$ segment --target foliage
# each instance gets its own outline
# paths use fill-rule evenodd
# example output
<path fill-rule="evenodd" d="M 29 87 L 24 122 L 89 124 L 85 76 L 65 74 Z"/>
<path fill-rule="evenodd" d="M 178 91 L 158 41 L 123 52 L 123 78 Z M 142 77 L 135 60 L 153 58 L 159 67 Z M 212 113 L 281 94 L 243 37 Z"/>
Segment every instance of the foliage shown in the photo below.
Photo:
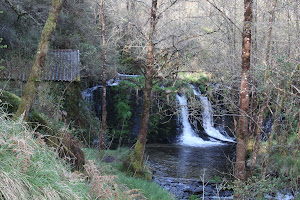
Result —
<path fill-rule="evenodd" d="M 127 74 L 139 74 L 137 70 L 137 67 L 139 64 L 133 56 L 131 51 L 125 47 L 122 51 L 120 51 L 119 61 L 122 66 L 124 67 L 126 75 Z"/>
<path fill-rule="evenodd" d="M 197 195 L 191 195 L 189 198 L 189 200 L 200 200 Z"/>
<path fill-rule="evenodd" d="M 12 115 L 15 113 L 18 108 L 19 103 L 20 105 L 21 99 L 21 98 L 12 93 L 2 90 L 0 90 L 0 98 L 1 102 L 0 103 L 1 109 L 8 113 Z M 46 118 L 34 110 L 32 110 L 29 115 L 29 120 L 31 127 L 32 127 L 44 133 L 49 133 L 53 130 L 53 126 L 51 126 Z"/>
<path fill-rule="evenodd" d="M 96 163 L 99 163 L 98 168 L 102 174 L 108 174 L 111 176 L 117 176 L 114 181 L 118 184 L 118 188 L 122 189 L 123 193 L 128 193 L 133 190 L 142 195 L 147 199 L 152 200 L 160 199 L 165 200 L 171 200 L 175 198 L 172 195 L 162 188 L 156 183 L 133 177 L 129 176 L 125 174 L 120 171 L 120 166 L 123 160 L 128 158 L 129 150 L 128 148 L 123 148 L 116 150 L 107 150 L 103 152 L 101 158 L 105 158 L 107 156 L 112 156 L 116 158 L 116 163 L 109 163 L 101 162 L 102 159 L 100 159 L 98 149 L 84 149 L 85 155 L 87 159 L 92 160 Z"/>
<path fill-rule="evenodd" d="M 220 183 L 224 180 L 221 179 L 223 178 L 219 176 L 215 176 L 208 182 L 215 183 Z"/>
<path fill-rule="evenodd" d="M 130 100 L 131 100 L 131 95 L 130 88 L 127 87 L 125 83 L 121 83 L 119 86 L 115 86 L 110 88 L 110 91 L 113 95 L 113 103 L 112 101 L 113 106 L 113 110 L 110 111 L 113 112 L 108 114 L 112 115 L 113 113 L 113 116 L 109 116 L 108 119 L 108 126 L 113 128 L 111 132 L 118 138 L 123 137 L 121 138 L 126 138 L 128 137 L 130 133 L 130 129 L 132 124 L 130 118 L 131 120 L 133 110 L 133 106 Z"/>
<path fill-rule="evenodd" d="M 291 188 L 296 191 L 299 190 L 300 184 L 300 154 L 299 150 L 297 150 L 295 145 L 294 147 L 290 146 L 287 151 L 287 155 L 283 155 L 277 152 L 273 152 L 273 154 L 271 155 L 269 171 L 275 174 L 277 174 L 279 181 L 286 184 L 285 187 L 290 188 Z M 294 143 L 289 143 L 292 144 Z"/>
<path fill-rule="evenodd" d="M 57 154 L 44 145 L 46 144 L 39 138 L 33 138 L 34 134 L 25 124 L 19 121 L 15 122 L 9 119 L 6 114 L 1 111 L 0 118 L 0 126 L 1 130 L 0 141 L 0 157 L 1 163 L 0 168 L 1 172 L 0 185 L 2 186 L 0 191 L 1 195 L 4 199 L 85 199 L 89 199 L 88 188 L 85 182 L 74 173 L 70 172 L 70 166 L 66 164 L 63 160 L 59 159 Z"/>
<path fill-rule="evenodd" d="M 265 195 L 270 194 L 272 194 L 278 192 L 284 185 L 279 179 L 273 178 L 269 178 L 261 179 L 257 177 L 251 177 L 245 182 L 237 180 L 235 180 L 239 182 L 233 187 L 234 186 L 227 188 L 229 189 L 233 189 L 235 194 L 239 196 L 240 198 L 245 199 L 257 199 L 257 200 L 261 199 L 265 199 Z"/>

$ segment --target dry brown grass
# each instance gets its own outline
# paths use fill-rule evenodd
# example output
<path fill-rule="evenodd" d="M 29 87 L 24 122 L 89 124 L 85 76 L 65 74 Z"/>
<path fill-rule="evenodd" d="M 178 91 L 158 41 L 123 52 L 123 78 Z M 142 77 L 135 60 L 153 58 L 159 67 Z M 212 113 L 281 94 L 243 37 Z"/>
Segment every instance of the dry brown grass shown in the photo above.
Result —
<path fill-rule="evenodd" d="M 84 166 L 89 178 L 90 186 L 90 192 L 92 197 L 96 199 L 120 199 L 124 200 L 129 199 L 138 199 L 142 200 L 143 199 L 147 199 L 139 192 L 141 191 L 137 189 L 131 190 L 127 190 L 123 188 L 119 188 L 119 185 L 114 180 L 118 177 L 114 175 L 101 175 L 101 174 L 97 167 L 92 160 L 89 160 L 87 164 Z"/>
<path fill-rule="evenodd" d="M 9 200 L 19 200 L 42 199 L 56 200 L 63 199 L 90 199 L 86 183 L 76 174 L 71 172 L 69 167 L 63 160 L 59 159 L 58 154 L 48 148 L 40 138 L 34 138 L 34 132 L 28 129 L 28 127 L 21 120 L 16 122 L 10 119 L 5 113 L 2 113 L 0 108 L 0 199 Z"/>

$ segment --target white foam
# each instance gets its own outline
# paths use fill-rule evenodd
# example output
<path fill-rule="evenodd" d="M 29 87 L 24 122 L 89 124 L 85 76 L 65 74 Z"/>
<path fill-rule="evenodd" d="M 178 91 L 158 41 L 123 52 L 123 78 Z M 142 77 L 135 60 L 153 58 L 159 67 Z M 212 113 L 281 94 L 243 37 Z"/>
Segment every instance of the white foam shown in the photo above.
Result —
<path fill-rule="evenodd" d="M 198 136 L 197 136 L 190 123 L 189 124 L 188 115 L 189 115 L 187 105 L 187 101 L 185 97 L 183 96 L 176 95 L 176 97 L 180 105 L 181 109 L 181 113 L 182 133 L 180 136 L 180 144 L 182 145 L 189 146 L 206 147 L 211 146 L 222 145 L 222 143 L 218 141 L 206 141 L 201 138 Z"/>
<path fill-rule="evenodd" d="M 193 86 L 191 86 L 193 90 L 195 96 L 196 96 L 200 99 L 201 103 L 202 111 L 203 127 L 207 135 L 208 135 L 213 138 L 228 142 L 232 142 L 235 143 L 234 139 L 228 136 L 223 135 L 220 131 L 215 128 L 214 127 L 213 116 L 213 112 L 211 104 L 208 99 L 208 98 L 200 94 L 202 93 Z"/>

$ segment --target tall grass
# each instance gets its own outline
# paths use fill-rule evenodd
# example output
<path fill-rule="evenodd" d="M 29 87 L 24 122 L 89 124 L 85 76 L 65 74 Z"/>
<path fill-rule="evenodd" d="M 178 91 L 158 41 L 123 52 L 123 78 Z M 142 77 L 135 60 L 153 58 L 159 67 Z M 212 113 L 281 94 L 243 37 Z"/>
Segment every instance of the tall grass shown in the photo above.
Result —
<path fill-rule="evenodd" d="M 120 192 L 127 197 L 135 199 L 164 200 L 169 200 L 176 199 L 172 195 L 157 184 L 157 183 L 148 181 L 130 176 L 127 175 L 120 171 L 123 159 L 126 159 L 126 155 L 128 152 L 128 148 L 123 148 L 114 151 L 112 150 L 103 151 L 101 157 L 98 150 L 94 149 L 83 149 L 86 158 L 93 161 L 93 163 L 97 163 L 97 167 L 99 171 L 103 174 L 110 175 L 114 180 L 113 182 L 118 185 L 118 189 L 122 191 Z M 103 158 L 107 156 L 111 156 L 115 158 L 115 161 L 111 163 L 104 163 Z"/>
<path fill-rule="evenodd" d="M 86 184 L 82 174 L 76 173 L 72 173 L 70 170 L 70 166 L 60 159 L 54 151 L 47 147 L 41 139 L 33 137 L 34 131 L 28 129 L 28 128 L 22 121 L 13 121 L 4 113 L 0 110 L 0 184 L 0 199 L 14 200 L 41 199 L 57 200 L 62 199 L 90 199 L 88 184 Z"/>
<path fill-rule="evenodd" d="M 108 151 L 104 152 L 104 156 L 111 156 L 116 157 L 116 161 L 112 164 L 108 164 L 102 161 L 97 150 L 93 149 L 85 149 L 84 152 L 89 160 L 85 166 L 86 171 L 86 175 L 79 172 L 71 172 L 70 167 L 66 162 L 59 158 L 55 150 L 48 147 L 34 130 L 30 130 L 26 124 L 21 121 L 12 121 L 8 115 L 0 110 L 0 200 L 19 200 L 42 199 L 54 200 L 67 199 L 126 199 L 165 199 L 167 200 L 174 199 L 169 193 L 161 188 L 155 183 L 150 182 L 132 177 L 128 177 L 119 170 L 120 161 L 128 150 L 124 149 L 117 151 Z"/>

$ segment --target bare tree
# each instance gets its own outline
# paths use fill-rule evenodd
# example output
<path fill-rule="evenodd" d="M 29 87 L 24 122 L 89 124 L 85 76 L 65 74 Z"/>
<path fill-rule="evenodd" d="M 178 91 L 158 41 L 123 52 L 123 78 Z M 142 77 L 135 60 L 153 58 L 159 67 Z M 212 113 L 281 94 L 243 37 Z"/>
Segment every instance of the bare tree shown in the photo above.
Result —
<path fill-rule="evenodd" d="M 104 0 L 101 0 L 100 5 L 101 20 L 102 28 L 102 32 L 103 52 L 103 60 L 102 79 L 102 86 L 103 84 L 102 91 L 102 114 L 100 142 L 100 149 L 104 149 L 105 147 L 105 139 L 107 123 L 107 113 L 106 102 L 107 78 L 107 71 L 106 73 L 107 59 L 106 34 L 106 30 L 105 17 L 103 7 Z"/>
<path fill-rule="evenodd" d="M 150 27 L 148 35 L 147 49 L 147 62 L 144 67 L 145 73 L 144 71 L 145 81 L 143 91 L 143 105 L 142 110 L 141 125 L 138 136 L 138 139 L 135 145 L 133 156 L 133 161 L 134 165 L 133 166 L 137 172 L 142 172 L 143 167 L 144 151 L 146 143 L 149 119 L 149 114 L 151 102 L 151 92 L 153 88 L 153 79 L 157 72 L 156 71 L 154 65 L 154 46 L 153 38 L 155 31 L 156 26 L 157 8 L 157 0 L 152 0 L 151 12 L 150 23 Z"/>
<path fill-rule="evenodd" d="M 251 37 L 252 15 L 252 0 L 244 0 L 244 26 L 243 33 L 242 56 L 242 72 L 241 76 L 240 95 L 240 108 L 238 124 L 237 131 L 237 142 L 236 155 L 235 172 L 235 176 L 237 180 L 246 181 L 246 170 L 245 161 L 247 144 L 248 124 L 248 119 L 249 97 L 249 76 L 251 48 Z"/>

